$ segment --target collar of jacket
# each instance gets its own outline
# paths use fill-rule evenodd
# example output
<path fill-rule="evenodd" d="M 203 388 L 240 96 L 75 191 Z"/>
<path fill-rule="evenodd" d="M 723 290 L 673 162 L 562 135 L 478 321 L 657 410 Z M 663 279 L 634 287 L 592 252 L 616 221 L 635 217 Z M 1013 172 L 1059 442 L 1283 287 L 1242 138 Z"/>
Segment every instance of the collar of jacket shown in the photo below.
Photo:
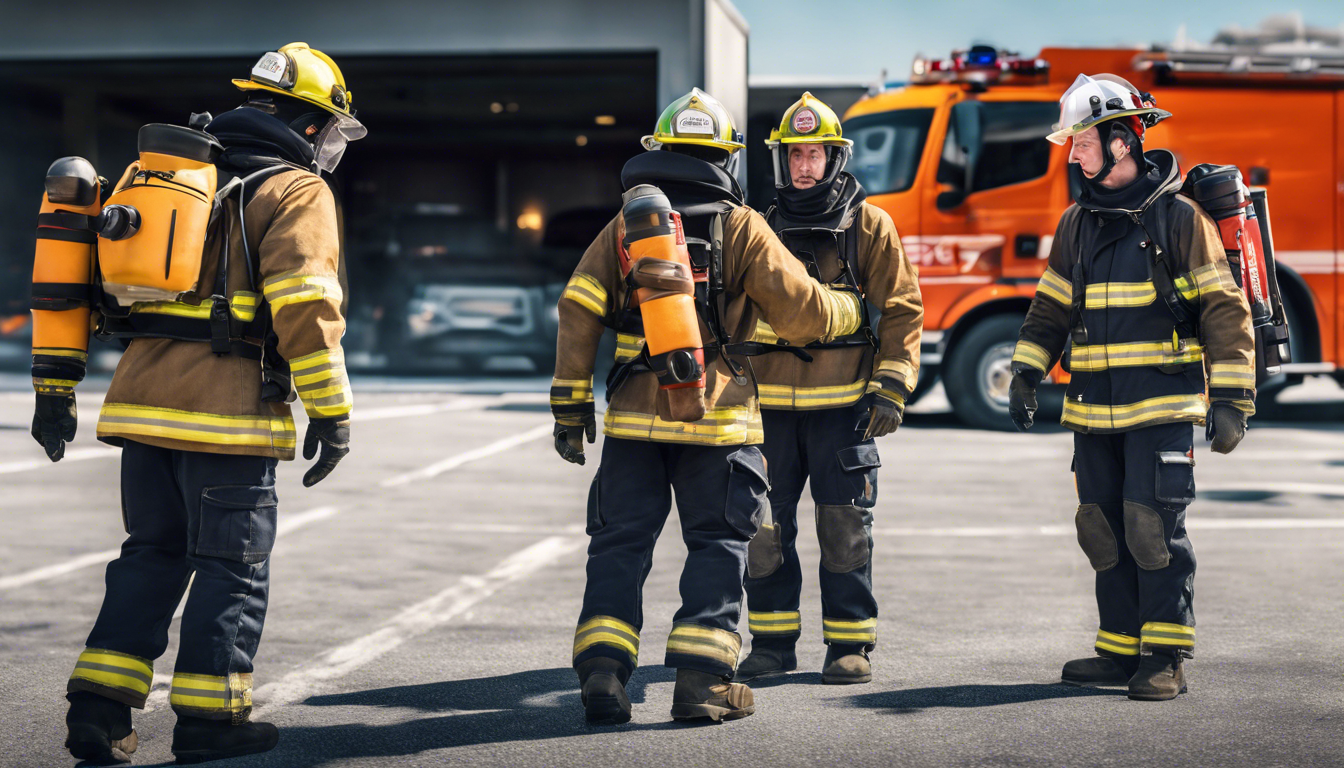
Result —
<path fill-rule="evenodd" d="M 808 228 L 834 230 L 848 229 L 866 197 L 866 193 L 856 178 L 846 172 L 841 172 L 835 181 L 826 186 L 817 185 L 807 190 L 798 190 L 790 186 L 778 190 L 771 224 L 777 231 L 787 228 Z"/>
<path fill-rule="evenodd" d="M 1082 179 L 1082 183 L 1071 183 L 1071 191 L 1076 202 L 1081 208 L 1101 214 L 1142 214 L 1155 201 L 1164 195 L 1177 193 L 1181 185 L 1181 174 L 1179 166 L 1173 153 L 1163 148 L 1144 152 L 1148 171 L 1123 188 L 1111 190 L 1083 179 L 1080 170 L 1070 165 L 1071 182 Z"/>
<path fill-rule="evenodd" d="M 243 106 L 221 114 L 206 127 L 206 131 L 216 137 L 226 149 L 218 164 L 227 167 L 245 169 L 255 166 L 260 158 L 276 158 L 303 168 L 314 169 L 314 151 L 311 145 L 279 119 L 255 108 Z"/>
<path fill-rule="evenodd" d="M 743 194 L 735 178 L 719 167 L 691 156 L 668 151 L 649 151 L 635 156 L 626 163 L 621 172 L 622 189 L 628 190 L 640 184 L 650 184 L 659 188 L 683 217 L 695 215 L 691 208 L 727 200 L 737 204 L 743 204 Z"/>

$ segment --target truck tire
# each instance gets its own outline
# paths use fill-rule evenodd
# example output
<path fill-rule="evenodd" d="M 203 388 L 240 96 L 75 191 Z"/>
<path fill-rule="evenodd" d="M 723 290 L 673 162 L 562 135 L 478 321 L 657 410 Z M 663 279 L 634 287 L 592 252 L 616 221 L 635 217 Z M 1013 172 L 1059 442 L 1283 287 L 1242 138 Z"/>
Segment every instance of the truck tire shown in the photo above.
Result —
<path fill-rule="evenodd" d="M 958 339 L 947 357 L 943 372 L 945 391 L 956 415 L 966 425 L 976 428 L 1010 431 L 1014 428 L 1008 414 L 1008 386 L 1011 379 L 1011 358 L 1025 315 L 1012 313 L 996 315 L 983 319 Z"/>

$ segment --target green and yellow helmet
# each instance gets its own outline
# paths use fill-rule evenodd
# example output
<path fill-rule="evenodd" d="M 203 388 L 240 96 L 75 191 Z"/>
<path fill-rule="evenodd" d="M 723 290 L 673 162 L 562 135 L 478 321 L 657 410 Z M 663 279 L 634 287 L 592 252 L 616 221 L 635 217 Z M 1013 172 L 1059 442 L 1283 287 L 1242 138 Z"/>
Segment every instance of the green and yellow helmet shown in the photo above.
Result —
<path fill-rule="evenodd" d="M 643 137 L 642 144 L 646 150 L 659 150 L 665 145 L 681 144 L 705 146 L 723 150 L 731 154 L 745 147 L 742 134 L 734 128 L 729 112 L 716 98 L 694 87 L 690 93 L 678 99 L 665 108 L 658 121 L 654 133 Z"/>
<path fill-rule="evenodd" d="M 817 182 L 823 185 L 832 184 L 843 170 L 852 152 L 853 141 L 843 137 L 840 119 L 831 107 L 805 91 L 801 98 L 787 109 L 778 128 L 772 130 L 769 138 L 765 142 L 772 152 L 776 188 L 782 189 L 790 186 L 792 182 L 789 166 L 787 144 L 816 144 L 826 147 L 827 162 L 825 177 Z"/>

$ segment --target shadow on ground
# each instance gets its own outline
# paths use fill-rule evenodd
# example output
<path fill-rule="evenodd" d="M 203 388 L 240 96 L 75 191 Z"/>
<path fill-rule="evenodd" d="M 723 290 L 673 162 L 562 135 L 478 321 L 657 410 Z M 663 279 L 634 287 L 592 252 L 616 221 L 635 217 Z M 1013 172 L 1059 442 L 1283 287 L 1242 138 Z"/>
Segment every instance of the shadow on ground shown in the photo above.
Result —
<path fill-rule="evenodd" d="M 1125 696 L 1128 692 L 1123 688 L 1106 689 L 1100 688 L 1082 688 L 1056 683 L 1020 683 L 999 685 L 973 684 L 901 690 L 882 691 L 854 696 L 844 703 L 848 706 L 884 710 L 891 714 L 910 714 L 933 708 L 976 708 L 1059 699 L 1106 696 Z"/>

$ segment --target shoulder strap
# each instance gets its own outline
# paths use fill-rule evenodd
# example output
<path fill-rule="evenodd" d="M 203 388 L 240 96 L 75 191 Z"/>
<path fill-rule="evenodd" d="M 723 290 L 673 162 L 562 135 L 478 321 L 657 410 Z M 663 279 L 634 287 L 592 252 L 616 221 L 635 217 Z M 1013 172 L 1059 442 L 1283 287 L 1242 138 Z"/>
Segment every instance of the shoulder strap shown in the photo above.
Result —
<path fill-rule="evenodd" d="M 1180 270 L 1170 249 L 1171 225 L 1170 206 L 1175 203 L 1175 195 L 1164 195 L 1151 207 L 1153 228 L 1143 227 L 1150 245 L 1151 274 L 1155 290 L 1174 317 L 1179 335 L 1185 339 L 1197 335 L 1198 308 L 1183 298 L 1175 286 L 1175 279 Z M 1137 223 L 1143 226 L 1142 215 L 1135 217 Z"/>

